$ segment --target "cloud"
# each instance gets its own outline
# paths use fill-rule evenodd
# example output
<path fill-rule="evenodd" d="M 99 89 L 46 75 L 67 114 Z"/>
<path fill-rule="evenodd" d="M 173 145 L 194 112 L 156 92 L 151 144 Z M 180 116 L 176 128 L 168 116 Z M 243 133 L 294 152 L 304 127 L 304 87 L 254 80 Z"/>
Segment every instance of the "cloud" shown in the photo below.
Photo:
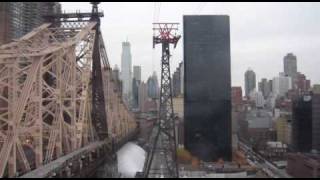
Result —
<path fill-rule="evenodd" d="M 297 55 L 298 61 L 298 70 L 306 74 L 309 79 L 314 83 L 320 83 L 320 78 L 317 67 L 314 65 L 320 63 L 320 54 L 319 50 L 320 44 L 320 25 L 318 21 L 320 18 L 320 3 L 226 3 L 211 3 L 207 2 L 199 14 L 226 14 L 230 16 L 231 38 L 232 76 L 232 85 L 244 85 L 244 73 L 249 66 L 257 73 L 257 81 L 264 77 L 271 78 L 278 75 L 283 68 L 283 58 L 287 53 L 292 52 Z M 99 7 L 104 11 L 105 16 L 102 20 L 102 30 L 107 48 L 111 65 L 117 64 L 120 68 L 121 46 L 121 42 L 125 40 L 127 35 L 132 46 L 133 65 L 142 65 L 142 77 L 145 81 L 152 73 L 154 69 L 160 72 L 160 55 L 161 47 L 157 47 L 154 51 L 152 48 L 152 24 L 155 5 L 153 2 L 143 3 L 133 3 L 103 2 Z M 182 23 L 182 16 L 188 14 L 193 14 L 199 6 L 199 2 L 178 3 L 162 2 L 160 10 L 159 20 L 165 22 L 178 22 Z M 80 9 L 82 12 L 91 10 L 89 3 L 62 2 L 62 8 L 68 12 Z M 176 50 L 172 50 L 173 55 L 171 63 L 172 71 L 177 67 L 183 56 L 182 41 L 181 39 Z M 180 33 L 182 33 L 182 24 L 180 27 Z"/>

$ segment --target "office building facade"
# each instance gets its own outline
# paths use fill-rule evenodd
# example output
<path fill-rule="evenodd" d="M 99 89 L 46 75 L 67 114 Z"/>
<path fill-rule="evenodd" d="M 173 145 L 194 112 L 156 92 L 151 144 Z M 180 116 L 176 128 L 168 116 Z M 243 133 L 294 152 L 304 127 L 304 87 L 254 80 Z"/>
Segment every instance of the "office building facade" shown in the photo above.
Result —
<path fill-rule="evenodd" d="M 147 91 L 148 97 L 154 99 L 158 99 L 159 97 L 159 88 L 158 79 L 155 71 L 153 74 L 153 75 L 148 78 L 147 83 Z"/>
<path fill-rule="evenodd" d="M 314 91 L 312 97 L 312 149 L 317 151 L 320 152 L 320 92 L 318 92 Z"/>
<path fill-rule="evenodd" d="M 288 91 L 292 89 L 292 78 L 289 76 L 287 76 L 283 73 L 279 73 L 279 76 L 274 78 L 273 77 L 272 91 L 275 96 L 281 97 L 285 96 Z"/>
<path fill-rule="evenodd" d="M 262 92 L 265 99 L 267 99 L 272 91 L 272 89 L 269 84 L 269 81 L 265 78 L 263 78 L 259 83 L 259 85 L 258 90 Z"/>
<path fill-rule="evenodd" d="M 256 88 L 256 75 L 254 71 L 250 69 L 248 69 L 245 73 L 245 96 L 248 97 L 249 97 L 251 92 Z"/>
<path fill-rule="evenodd" d="M 284 58 L 283 62 L 284 66 L 284 70 L 285 76 L 290 76 L 293 80 L 296 77 L 297 73 L 297 60 L 296 56 L 292 53 L 288 53 Z"/>
<path fill-rule="evenodd" d="M 122 88 L 122 92 L 123 98 L 127 105 L 129 104 L 131 98 L 132 88 L 132 64 L 131 47 L 130 42 L 127 41 L 122 43 L 122 47 L 121 66 L 121 72 Z"/>
<path fill-rule="evenodd" d="M 180 86 L 181 82 L 180 70 L 178 67 L 174 73 L 173 72 L 172 81 L 172 87 L 173 97 L 178 97 L 176 96 L 180 95 L 181 89 L 181 84 Z"/>
<path fill-rule="evenodd" d="M 141 81 L 141 66 L 134 66 L 133 69 L 133 79 L 138 80 L 136 81 Z"/>
<path fill-rule="evenodd" d="M 39 26 L 45 22 L 44 16 L 50 14 L 61 13 L 61 6 L 59 2 L 0 2 L 0 45 L 8 43 L 13 39 L 17 39 L 30 32 L 35 28 Z"/>
<path fill-rule="evenodd" d="M 231 137 L 231 84 L 230 61 L 230 29 L 228 16 L 183 16 L 184 30 L 184 94 L 185 142 L 185 148 L 203 161 L 217 161 L 218 159 L 231 160 L 232 156 Z"/>
<path fill-rule="evenodd" d="M 310 95 L 303 95 L 293 101 L 292 112 L 292 147 L 295 152 L 310 152 L 312 149 L 312 96 Z"/>

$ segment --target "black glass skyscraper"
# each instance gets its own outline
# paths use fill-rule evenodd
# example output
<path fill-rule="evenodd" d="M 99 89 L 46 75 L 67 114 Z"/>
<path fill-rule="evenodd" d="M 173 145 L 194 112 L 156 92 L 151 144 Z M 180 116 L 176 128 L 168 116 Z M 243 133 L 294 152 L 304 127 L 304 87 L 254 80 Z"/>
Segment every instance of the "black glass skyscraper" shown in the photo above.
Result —
<path fill-rule="evenodd" d="M 185 139 L 185 147 L 194 155 L 205 161 L 215 161 L 219 159 L 227 160 L 231 160 L 232 155 L 231 144 L 231 86 L 230 57 L 230 33 L 229 16 L 217 16 L 210 15 L 206 16 L 184 16 L 183 20 L 184 32 L 184 54 L 185 66 L 184 87 L 185 91 L 184 96 Z"/>
<path fill-rule="evenodd" d="M 310 95 L 305 95 L 298 98 L 293 101 L 292 112 L 292 147 L 295 152 L 310 152 L 312 149 L 312 96 Z"/>

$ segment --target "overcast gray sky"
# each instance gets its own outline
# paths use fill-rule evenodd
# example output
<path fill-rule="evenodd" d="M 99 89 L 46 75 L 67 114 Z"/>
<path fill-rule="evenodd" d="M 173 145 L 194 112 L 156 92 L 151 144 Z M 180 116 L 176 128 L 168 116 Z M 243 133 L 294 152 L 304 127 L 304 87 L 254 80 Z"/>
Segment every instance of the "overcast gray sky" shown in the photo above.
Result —
<path fill-rule="evenodd" d="M 302 72 L 310 79 L 312 84 L 320 83 L 320 3 L 269 3 L 222 3 L 210 2 L 206 3 L 198 2 L 177 3 L 165 2 L 160 3 L 150 2 L 132 2 L 128 3 L 122 2 L 104 2 L 99 6 L 100 10 L 104 11 L 105 16 L 102 20 L 102 31 L 107 49 L 110 63 L 113 67 L 116 63 L 120 68 L 121 62 L 121 43 L 127 39 L 131 42 L 132 52 L 132 64 L 142 66 L 142 79 L 146 80 L 149 75 L 154 71 L 160 72 L 160 53 L 161 48 L 159 45 L 154 51 L 152 48 L 152 23 L 157 13 L 159 22 L 177 22 L 182 23 L 182 19 L 183 15 L 201 14 L 202 15 L 221 15 L 230 15 L 231 39 L 232 86 L 243 86 L 244 82 L 244 73 L 250 66 L 256 73 L 258 82 L 263 77 L 270 78 L 278 75 L 278 73 L 283 71 L 283 58 L 288 52 L 292 52 L 297 56 L 298 62 L 298 71 Z M 84 2 L 62 2 L 62 9 L 68 12 L 78 10 L 83 11 L 91 11 L 91 4 Z M 176 48 L 172 53 L 171 67 L 175 69 L 183 58 L 182 39 Z M 182 25 L 180 25 L 180 32 L 182 35 Z"/>

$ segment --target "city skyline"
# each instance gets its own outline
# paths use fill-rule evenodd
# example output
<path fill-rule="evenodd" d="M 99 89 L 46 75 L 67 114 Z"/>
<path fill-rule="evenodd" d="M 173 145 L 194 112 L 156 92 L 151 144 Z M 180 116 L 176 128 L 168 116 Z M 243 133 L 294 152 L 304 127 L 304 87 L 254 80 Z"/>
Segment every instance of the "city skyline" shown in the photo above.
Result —
<path fill-rule="evenodd" d="M 320 29 L 317 21 L 319 5 L 311 3 L 219 3 L 196 2 L 192 3 L 103 3 L 99 2 L 73 3 L 72 8 L 58 2 L 1 2 L 0 7 L 0 138 L 0 177 L 65 178 L 83 177 L 90 178 L 231 178 L 320 178 L 320 84 L 317 70 L 318 48 L 320 40 L 317 35 Z M 50 9 L 61 12 L 60 6 L 70 10 L 54 14 Z M 26 32 L 16 37 L 9 36 L 19 32 Z"/>
<path fill-rule="evenodd" d="M 182 15 L 201 14 L 227 14 L 230 16 L 231 30 L 231 60 L 232 86 L 240 86 L 244 89 L 243 73 L 250 67 L 256 72 L 257 80 L 264 78 L 271 79 L 283 71 L 283 58 L 286 54 L 291 52 L 297 56 L 297 63 L 298 71 L 302 72 L 310 79 L 312 84 L 316 84 L 320 83 L 320 78 L 314 65 L 320 57 L 320 53 L 316 52 L 320 44 L 319 38 L 316 33 L 320 31 L 320 26 L 317 25 L 317 20 L 320 16 L 317 10 L 320 6 L 319 4 L 311 3 L 197 3 L 148 3 L 109 3 L 103 2 L 98 8 L 104 12 L 105 16 L 102 20 L 102 33 L 106 36 L 105 41 L 111 65 L 120 65 L 121 49 L 121 44 L 127 37 L 132 46 L 132 65 L 139 65 L 142 69 L 142 80 L 146 81 L 148 77 L 155 70 L 157 71 L 159 78 L 160 68 L 159 58 L 160 50 L 152 50 L 152 25 L 155 9 L 157 14 L 160 5 L 160 10 L 159 21 L 163 21 L 180 22 L 180 29 L 182 29 Z M 68 2 L 62 2 L 62 9 L 71 12 L 78 9 L 82 12 L 91 10 L 84 2 L 75 4 Z M 171 69 L 175 69 L 183 59 L 182 56 L 182 44 L 178 43 L 177 49 L 172 52 L 173 55 L 171 65 Z M 143 11 L 138 11 L 135 9 L 143 9 Z M 140 26 L 135 26 L 138 22 Z M 285 7 L 285 13 L 282 12 Z"/>

